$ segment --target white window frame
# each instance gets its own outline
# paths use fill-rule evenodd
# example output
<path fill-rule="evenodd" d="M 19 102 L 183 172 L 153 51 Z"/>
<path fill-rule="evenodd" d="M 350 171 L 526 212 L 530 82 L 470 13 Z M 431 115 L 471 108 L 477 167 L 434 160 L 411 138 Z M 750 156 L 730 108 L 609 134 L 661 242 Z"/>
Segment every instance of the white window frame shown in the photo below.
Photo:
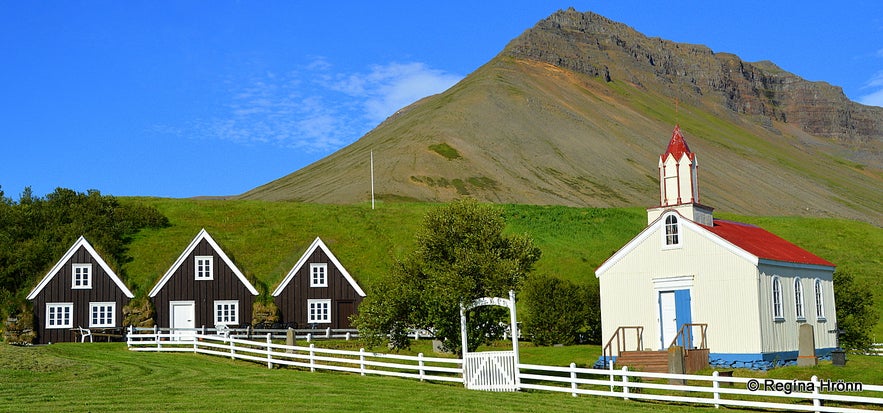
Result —
<path fill-rule="evenodd" d="M 805 312 L 805 304 L 803 286 L 800 278 L 796 277 L 794 281 L 795 312 L 796 319 L 799 321 L 806 321 Z"/>
<path fill-rule="evenodd" d="M 46 303 L 45 324 L 45 329 L 52 329 L 73 328 L 73 303 Z M 60 310 L 64 310 L 60 314 Z M 60 320 L 58 316 L 62 316 Z"/>
<path fill-rule="evenodd" d="M 227 326 L 239 324 L 239 300 L 216 300 L 214 303 L 214 317 L 215 325 L 225 325 Z"/>
<path fill-rule="evenodd" d="M 91 281 L 92 279 L 93 267 L 91 263 L 72 263 L 71 283 L 72 289 L 91 289 L 92 285 Z"/>
<path fill-rule="evenodd" d="M 315 324 L 330 324 L 332 318 L 331 299 L 307 299 L 307 317 L 308 323 Z M 326 310 L 324 314 L 320 311 L 324 308 Z"/>
<path fill-rule="evenodd" d="M 327 263 L 310 263 L 310 287 L 328 287 L 328 276 Z"/>
<path fill-rule="evenodd" d="M 816 317 L 818 321 L 826 321 L 825 313 L 824 300 L 824 292 L 821 280 L 817 278 L 814 281 L 814 293 L 816 301 Z"/>
<path fill-rule="evenodd" d="M 213 280 L 214 273 L 213 269 L 214 265 L 214 256 L 194 256 L 194 276 L 195 280 Z M 201 268 L 205 266 L 208 268 Z"/>
<path fill-rule="evenodd" d="M 116 303 L 112 302 L 90 302 L 89 307 L 89 327 L 116 327 Z M 101 317 L 100 314 L 96 314 L 96 310 L 100 311 L 104 311 L 104 317 Z"/>
<path fill-rule="evenodd" d="M 784 321 L 784 307 L 782 285 L 778 276 L 773 276 L 771 284 L 771 296 L 772 314 L 774 321 Z"/>
<path fill-rule="evenodd" d="M 680 248 L 682 244 L 682 235 L 680 222 L 678 218 L 675 214 L 667 214 L 664 219 L 662 229 L 662 249 L 669 249 Z"/>

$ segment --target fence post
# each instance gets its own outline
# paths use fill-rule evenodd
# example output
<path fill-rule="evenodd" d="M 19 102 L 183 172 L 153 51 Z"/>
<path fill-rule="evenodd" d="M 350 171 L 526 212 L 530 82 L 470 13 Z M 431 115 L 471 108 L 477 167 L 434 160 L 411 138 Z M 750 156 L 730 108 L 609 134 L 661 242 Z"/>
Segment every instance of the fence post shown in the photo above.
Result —
<path fill-rule="evenodd" d="M 327 339 L 331 339 L 332 335 L 332 332 L 331 327 L 328 327 L 326 330 L 326 337 Z"/>
<path fill-rule="evenodd" d="M 351 337 L 351 332 L 347 331 L 345 334 L 345 339 L 346 341 L 350 341 Z"/>
<path fill-rule="evenodd" d="M 574 362 L 570 363 L 570 367 L 571 387 L 573 391 L 572 394 L 573 397 L 577 397 L 578 395 L 576 392 L 578 386 L 576 381 L 577 377 L 576 368 L 576 364 L 577 363 Z"/>
<path fill-rule="evenodd" d="M 630 390 L 628 386 L 629 380 L 629 376 L 628 376 L 624 374 L 622 378 L 623 386 L 623 399 L 626 400 L 630 400 L 628 396 L 630 392 Z M 628 367 L 623 365 L 622 370 L 624 373 L 628 371 Z"/>
<path fill-rule="evenodd" d="M 361 376 L 365 376 L 366 372 L 365 361 L 365 350 L 364 348 L 360 348 L 359 353 L 360 353 L 359 357 L 360 361 L 360 372 Z"/>
<path fill-rule="evenodd" d="M 223 337 L 222 340 L 229 340 L 230 354 L 231 354 L 230 358 L 235 360 L 235 344 L 232 338 L 228 337 Z"/>
<path fill-rule="evenodd" d="M 817 408 L 820 407 L 821 406 L 821 402 L 819 398 L 819 386 L 820 384 L 817 376 L 814 375 L 810 378 L 813 385 L 812 395 L 813 393 L 813 406 Z M 818 412 L 818 409 L 815 411 Z"/>
<path fill-rule="evenodd" d="M 156 343 L 157 347 L 157 349 L 161 349 L 161 345 L 158 328 L 157 325 L 154 325 L 154 339 Z"/>
<path fill-rule="evenodd" d="M 272 369 L 273 368 L 272 357 L 272 346 L 271 348 L 272 341 L 272 337 L 271 333 L 267 333 L 266 339 L 267 347 L 268 369 Z"/>
<path fill-rule="evenodd" d="M 308 343 L 312 341 L 312 333 L 307 333 L 306 338 L 306 340 Z"/>
<path fill-rule="evenodd" d="M 425 364 L 423 359 L 424 355 L 422 352 L 418 354 L 419 375 L 421 383 L 423 380 L 424 382 L 425 371 L 424 373 L 424 368 Z"/>
<path fill-rule="evenodd" d="M 712 374 L 713 392 L 713 398 L 715 401 L 715 405 L 714 403 L 715 408 L 719 408 L 720 404 L 717 402 L 720 400 L 719 385 L 718 376 L 719 378 L 719 372 L 715 370 Z"/>
<path fill-rule="evenodd" d="M 614 387 L 614 380 L 615 380 L 613 371 L 614 369 L 614 363 L 611 359 L 608 364 L 609 364 L 609 370 L 610 372 L 609 377 L 610 387 L 610 391 L 613 392 L 615 391 Z"/>
<path fill-rule="evenodd" d="M 310 370 L 311 372 L 315 372 L 315 363 L 314 356 L 315 358 L 314 351 L 314 343 L 311 343 L 309 347 L 310 348 L 309 352 Z"/>

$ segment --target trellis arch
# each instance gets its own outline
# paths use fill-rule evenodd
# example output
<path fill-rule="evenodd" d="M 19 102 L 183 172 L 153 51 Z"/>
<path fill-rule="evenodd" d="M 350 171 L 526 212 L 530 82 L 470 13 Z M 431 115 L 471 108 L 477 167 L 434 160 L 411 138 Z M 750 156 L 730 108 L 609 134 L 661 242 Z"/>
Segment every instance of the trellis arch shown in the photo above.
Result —
<path fill-rule="evenodd" d="M 467 304 L 461 303 L 460 307 L 464 384 L 469 389 L 497 391 L 517 391 L 520 383 L 518 366 L 519 362 L 518 341 L 518 332 L 515 303 L 515 291 L 509 290 L 509 299 L 498 297 L 485 297 L 476 299 Z M 512 351 L 497 351 L 469 353 L 466 323 L 466 311 L 476 307 L 489 305 L 507 307 L 510 313 L 510 329 L 513 346 Z"/>

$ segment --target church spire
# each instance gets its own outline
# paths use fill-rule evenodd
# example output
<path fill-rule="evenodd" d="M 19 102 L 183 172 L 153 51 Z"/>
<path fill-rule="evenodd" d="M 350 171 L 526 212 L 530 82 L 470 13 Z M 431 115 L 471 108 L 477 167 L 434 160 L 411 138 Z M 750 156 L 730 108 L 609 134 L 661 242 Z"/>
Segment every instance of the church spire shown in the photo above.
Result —
<path fill-rule="evenodd" d="M 703 206 L 699 202 L 698 160 L 696 154 L 691 151 L 678 125 L 673 129 L 672 136 L 665 151 L 660 157 L 658 162 L 660 185 L 660 203 L 658 207 L 648 209 L 648 219 L 650 223 L 664 211 L 670 209 L 675 209 L 687 218 L 706 225 L 712 225 L 711 208 Z"/>
<path fill-rule="evenodd" d="M 699 203 L 698 182 L 698 165 L 695 153 L 691 152 L 678 125 L 676 125 L 666 150 L 660 157 L 659 164 L 660 190 L 660 206 L 668 206 L 693 203 Z"/>

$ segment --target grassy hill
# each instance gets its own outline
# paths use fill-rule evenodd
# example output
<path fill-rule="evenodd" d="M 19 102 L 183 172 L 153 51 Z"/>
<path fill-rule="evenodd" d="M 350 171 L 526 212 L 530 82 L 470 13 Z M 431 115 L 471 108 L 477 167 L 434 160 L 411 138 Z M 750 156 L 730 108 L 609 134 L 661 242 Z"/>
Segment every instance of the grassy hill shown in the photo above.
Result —
<path fill-rule="evenodd" d="M 321 237 L 369 294 L 374 280 L 383 276 L 393 263 L 414 248 L 414 236 L 427 210 L 438 204 L 382 202 L 373 211 L 369 204 L 337 205 L 239 200 L 211 200 L 123 198 L 124 202 L 139 202 L 156 207 L 171 220 L 171 227 L 141 231 L 132 242 L 129 252 L 133 259 L 123 265 L 123 272 L 136 294 L 146 294 L 171 265 L 201 228 L 206 228 L 246 275 L 257 281 L 259 289 L 273 289 L 316 237 Z M 529 234 L 543 253 L 534 271 L 580 282 L 596 283 L 593 270 L 646 226 L 646 211 L 636 208 L 579 208 L 560 206 L 500 205 L 509 232 Z M 717 217 L 756 224 L 836 264 L 875 288 L 877 307 L 883 315 L 883 290 L 878 282 L 883 276 L 883 229 L 862 222 L 829 218 L 741 216 L 721 213 Z M 883 340 L 883 324 L 877 324 L 877 341 Z"/>
<path fill-rule="evenodd" d="M 378 199 L 443 202 L 465 195 L 493 203 L 611 207 L 641 207 L 654 203 L 658 192 L 657 161 L 671 136 L 674 125 L 679 123 L 692 150 L 698 154 L 702 202 L 723 211 L 763 215 L 794 215 L 850 218 L 881 225 L 883 214 L 883 109 L 852 103 L 836 88 L 821 82 L 809 82 L 767 63 L 750 64 L 731 54 L 716 53 L 705 47 L 649 38 L 625 26 L 593 15 L 569 11 L 557 13 L 512 41 L 500 54 L 448 90 L 404 108 L 354 143 L 309 166 L 240 195 L 242 199 L 277 200 L 349 204 L 370 200 L 369 158 L 374 155 L 375 188 Z"/>

